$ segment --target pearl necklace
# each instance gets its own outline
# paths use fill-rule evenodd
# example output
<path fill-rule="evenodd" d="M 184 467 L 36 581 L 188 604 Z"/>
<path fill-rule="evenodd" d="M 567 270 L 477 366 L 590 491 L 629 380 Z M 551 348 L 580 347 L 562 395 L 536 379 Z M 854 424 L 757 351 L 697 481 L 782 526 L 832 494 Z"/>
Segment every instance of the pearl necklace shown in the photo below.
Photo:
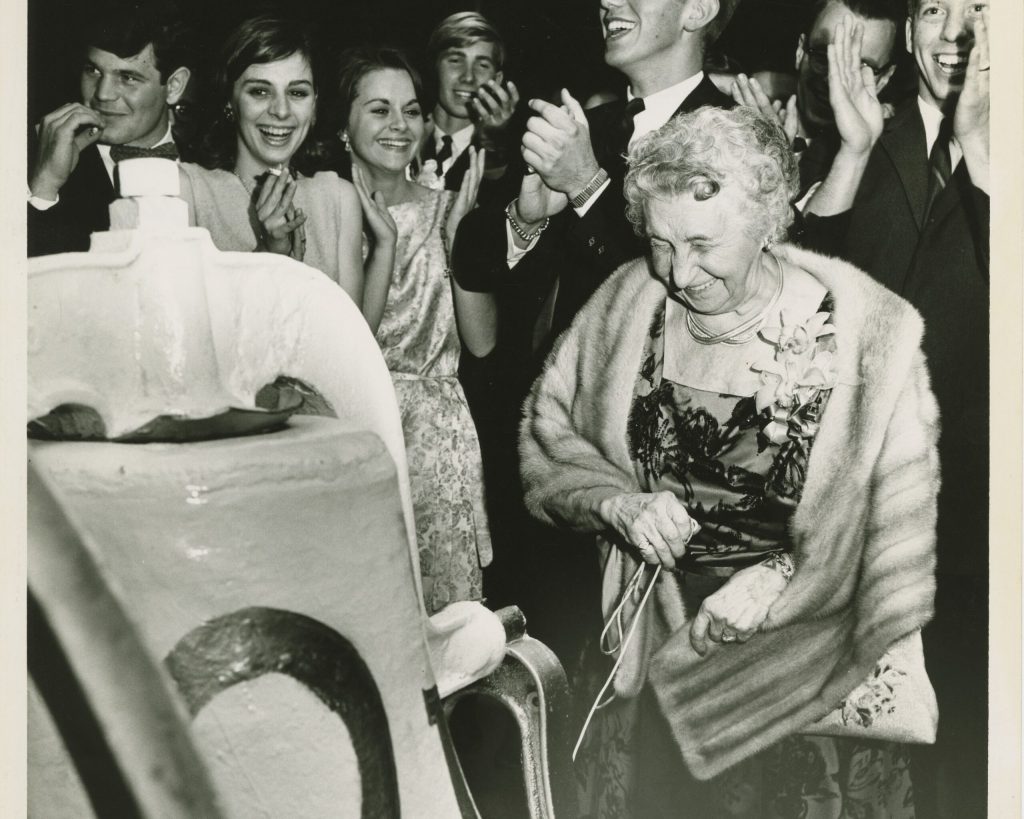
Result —
<path fill-rule="evenodd" d="M 763 322 L 776 306 L 781 296 L 783 288 L 783 269 L 781 263 L 776 256 L 772 253 L 778 267 L 779 274 L 775 290 L 767 305 L 758 313 L 735 327 L 721 333 L 714 333 L 701 324 L 692 311 L 687 308 L 686 315 L 686 326 L 692 338 L 697 342 L 704 345 L 710 345 L 721 343 L 732 345 L 744 344 L 754 338 Z"/>

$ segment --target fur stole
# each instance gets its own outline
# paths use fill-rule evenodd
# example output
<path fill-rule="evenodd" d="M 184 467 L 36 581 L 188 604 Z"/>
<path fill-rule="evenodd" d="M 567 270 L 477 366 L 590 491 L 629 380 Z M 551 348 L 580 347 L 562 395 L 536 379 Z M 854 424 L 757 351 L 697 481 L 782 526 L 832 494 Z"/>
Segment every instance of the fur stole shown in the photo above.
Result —
<path fill-rule="evenodd" d="M 865 677 L 890 644 L 925 624 L 933 614 L 938 416 L 920 346 L 923 324 L 912 306 L 849 264 L 790 246 L 782 246 L 777 255 L 820 280 L 834 296 L 839 374 L 811 453 L 802 499 L 791 521 L 796 572 L 759 633 L 746 644 L 714 645 L 703 659 L 689 645 L 689 621 L 669 595 L 655 589 L 653 618 L 662 633 L 641 639 L 640 677 L 627 693 L 634 693 L 646 673 L 688 765 L 696 777 L 708 778 L 827 714 Z M 644 342 L 654 310 L 667 295 L 642 258 L 624 265 L 602 286 L 559 340 L 527 401 L 520 441 L 522 472 L 528 509 L 541 520 L 585 530 L 596 528 L 590 501 L 601 493 L 640 491 L 628 450 L 627 421 Z M 628 556 L 612 548 L 606 567 L 606 583 L 619 590 L 636 566 Z"/>

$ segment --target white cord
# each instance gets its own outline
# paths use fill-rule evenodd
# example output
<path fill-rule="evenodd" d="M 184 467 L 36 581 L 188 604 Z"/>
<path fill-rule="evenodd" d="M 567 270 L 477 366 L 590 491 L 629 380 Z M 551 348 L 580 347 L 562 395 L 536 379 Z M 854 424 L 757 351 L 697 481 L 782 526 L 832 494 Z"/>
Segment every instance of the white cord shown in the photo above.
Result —
<path fill-rule="evenodd" d="M 654 566 L 654 573 L 630 622 L 624 638 L 621 618 L 623 609 L 630 596 L 638 591 L 646 568 L 649 564 L 641 563 L 625 588 L 615 609 L 607 620 L 601 633 L 600 644 L 602 652 L 609 655 L 618 652 L 618 656 L 609 675 L 600 690 L 587 716 L 572 753 L 572 759 L 575 760 L 591 721 L 596 711 L 610 704 L 615 698 L 614 692 L 608 699 L 603 701 L 605 693 L 613 681 L 631 641 L 640 617 L 662 569 L 660 565 Z M 605 648 L 606 636 L 612 624 L 616 625 L 618 633 L 618 642 L 615 647 Z"/>

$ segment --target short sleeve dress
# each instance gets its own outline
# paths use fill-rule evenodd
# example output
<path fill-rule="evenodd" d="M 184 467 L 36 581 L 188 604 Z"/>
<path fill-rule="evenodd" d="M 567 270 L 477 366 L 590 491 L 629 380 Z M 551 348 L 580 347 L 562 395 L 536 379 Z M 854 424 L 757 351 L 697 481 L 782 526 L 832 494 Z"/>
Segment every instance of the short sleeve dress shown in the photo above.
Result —
<path fill-rule="evenodd" d="M 432 614 L 451 602 L 482 598 L 482 568 L 491 561 L 491 546 L 484 503 L 481 455 L 476 431 L 457 373 L 461 347 L 456 326 L 453 297 L 442 232 L 452 192 L 432 190 L 426 195 L 388 208 L 398 228 L 395 268 L 377 338 L 393 379 L 400 407 L 407 453 L 426 608 Z"/>
<path fill-rule="evenodd" d="M 800 499 L 817 419 L 826 407 L 829 391 L 821 390 L 803 417 L 810 420 L 806 436 L 792 435 L 780 443 L 769 441 L 763 430 L 772 417 L 768 410 L 757 411 L 754 396 L 735 396 L 698 389 L 664 379 L 664 306 L 652 320 L 634 390 L 628 429 L 630 451 L 638 480 L 644 492 L 673 491 L 702 527 L 689 546 L 689 553 L 669 576 L 690 611 L 734 572 L 791 550 L 788 525 Z M 790 736 L 705 783 L 688 775 L 656 704 L 642 696 L 639 700 L 617 701 L 607 708 L 581 763 L 584 811 L 599 817 L 636 815 L 651 819 L 676 815 L 666 805 L 688 804 L 688 816 L 710 819 L 737 817 L 752 819 L 911 819 L 915 815 L 907 747 L 895 743 L 801 735 Z M 819 309 L 831 313 L 831 299 L 827 297 Z"/>

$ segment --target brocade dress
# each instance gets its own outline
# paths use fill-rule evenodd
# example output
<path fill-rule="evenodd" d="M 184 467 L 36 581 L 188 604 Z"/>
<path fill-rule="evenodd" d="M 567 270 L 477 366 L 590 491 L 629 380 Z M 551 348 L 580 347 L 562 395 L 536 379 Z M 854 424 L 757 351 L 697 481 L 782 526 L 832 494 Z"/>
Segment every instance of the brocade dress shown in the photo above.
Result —
<path fill-rule="evenodd" d="M 629 424 L 629 446 L 637 477 L 644 492 L 673 491 L 702 528 L 688 545 L 688 554 L 664 582 L 674 582 L 690 614 L 734 572 L 789 551 L 788 524 L 800 498 L 813 437 L 789 436 L 781 444 L 771 443 L 762 430 L 772 418 L 768 410 L 757 411 L 754 396 L 723 395 L 663 379 L 664 313 L 662 306 L 653 318 L 634 391 Z M 907 749 L 900 744 L 816 736 L 790 736 L 705 783 L 690 777 L 652 697 L 646 691 L 636 700 L 617 700 L 601 711 L 577 764 L 582 796 L 581 815 L 592 817 L 711 819 L 740 816 L 746 819 L 910 819 L 915 815 Z M 822 390 L 814 400 L 810 417 L 819 417 L 827 402 L 828 390 Z M 830 298 L 820 308 L 830 312 Z"/>
<path fill-rule="evenodd" d="M 395 268 L 383 315 L 376 336 L 393 379 L 399 403 L 407 455 L 426 608 L 432 614 L 451 602 L 482 598 L 482 570 L 491 560 L 491 544 L 484 507 L 481 459 L 477 435 L 457 373 L 461 347 L 457 331 L 451 282 L 448 274 L 442 229 L 453 194 L 447 191 L 430 191 L 428 196 L 392 206 L 388 209 L 398 228 Z"/>

